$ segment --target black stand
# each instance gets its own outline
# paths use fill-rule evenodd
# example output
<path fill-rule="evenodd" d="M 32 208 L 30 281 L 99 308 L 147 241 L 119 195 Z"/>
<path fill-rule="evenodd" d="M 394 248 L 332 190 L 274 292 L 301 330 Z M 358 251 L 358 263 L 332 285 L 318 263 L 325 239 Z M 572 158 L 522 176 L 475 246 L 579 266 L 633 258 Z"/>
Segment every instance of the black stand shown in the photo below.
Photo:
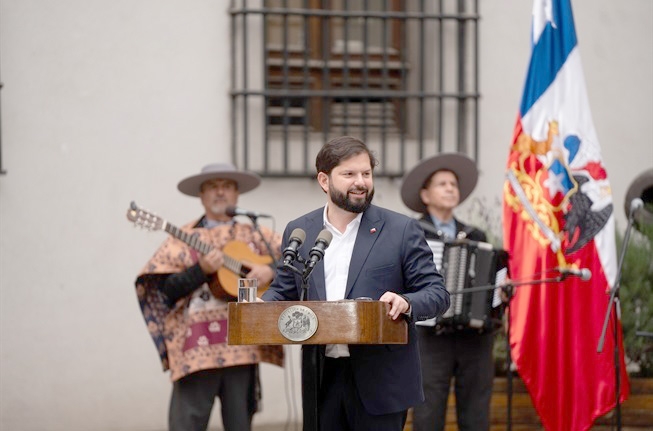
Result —
<path fill-rule="evenodd" d="M 254 215 L 249 215 L 250 220 L 251 219 L 254 229 L 259 235 L 264 243 L 268 252 L 269 256 L 273 258 L 273 262 L 274 262 L 274 254 L 270 244 L 266 239 L 261 231 L 257 222 L 258 217 Z M 275 269 L 274 263 L 271 263 L 273 269 Z"/>
<path fill-rule="evenodd" d="M 303 413 L 303 431 L 319 431 L 319 410 L 318 401 L 322 363 L 321 356 L 321 345 L 302 345 L 302 391 Z"/>
<path fill-rule="evenodd" d="M 613 315 L 614 362 L 615 376 L 615 418 L 617 430 L 622 430 L 620 395 L 620 386 L 621 382 L 618 334 L 620 314 L 619 297 L 620 282 L 624 259 L 632 228 L 634 221 L 634 215 L 638 207 L 631 205 L 625 236 L 623 241 L 619 259 L 615 283 L 611 291 L 609 302 L 607 307 L 603 325 L 597 348 L 598 353 L 602 352 L 605 340 L 607 330 L 607 326 L 611 315 Z"/>
<path fill-rule="evenodd" d="M 570 274 L 560 274 L 559 276 L 535 280 L 529 280 L 517 282 L 510 281 L 507 283 L 499 286 L 491 285 L 473 287 L 463 289 L 457 292 L 450 292 L 450 294 L 464 294 L 490 290 L 500 288 L 506 296 L 506 319 L 507 323 L 506 332 L 506 350 L 507 382 L 507 402 L 506 406 L 507 410 L 507 416 L 506 431 L 512 431 L 512 408 L 513 386 L 513 377 L 511 368 L 512 364 L 510 345 L 510 303 L 514 295 L 514 288 L 519 286 L 540 284 L 545 283 L 553 283 L 562 281 Z"/>
<path fill-rule="evenodd" d="M 319 431 L 318 399 L 319 393 L 319 386 L 322 366 L 321 362 L 320 345 L 302 345 L 302 374 L 303 378 L 302 391 L 303 413 L 303 431 Z M 300 297 L 300 301 L 307 301 L 308 293 L 308 279 L 312 271 L 306 270 L 302 271 L 290 264 L 284 264 L 283 267 L 302 275 L 302 283 Z M 257 231 L 265 244 L 270 256 L 274 256 L 270 244 L 265 238 L 260 229 L 257 222 L 257 217 L 253 215 L 249 215 L 255 230 Z M 296 260 L 306 267 L 306 262 L 299 254 Z"/>
<path fill-rule="evenodd" d="M 302 345 L 302 387 L 303 419 L 303 431 L 319 431 L 319 408 L 318 404 L 320 383 L 323 365 L 321 349 L 324 348 L 320 345 Z M 308 301 L 308 280 L 313 267 L 307 267 L 307 261 L 298 254 L 295 260 L 305 266 L 303 271 L 299 269 L 290 263 L 283 264 L 283 267 L 288 269 L 300 275 L 302 280 L 300 296 L 300 301 Z"/>
<path fill-rule="evenodd" d="M 506 303 L 506 358 L 507 396 L 507 431 L 512 431 L 512 410 L 513 388 L 513 379 L 511 354 L 510 343 L 511 326 L 510 323 L 510 303 L 514 295 L 513 286 L 508 284 L 503 290 L 507 298 Z"/>

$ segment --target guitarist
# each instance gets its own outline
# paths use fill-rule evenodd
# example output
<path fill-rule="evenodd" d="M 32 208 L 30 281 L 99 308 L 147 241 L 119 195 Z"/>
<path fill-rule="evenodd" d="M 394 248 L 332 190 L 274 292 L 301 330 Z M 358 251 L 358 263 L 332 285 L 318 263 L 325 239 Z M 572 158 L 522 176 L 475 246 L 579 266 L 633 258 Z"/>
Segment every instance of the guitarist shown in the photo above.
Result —
<path fill-rule="evenodd" d="M 221 398 L 222 418 L 225 431 L 251 430 L 251 421 L 260 399 L 260 387 L 258 375 L 258 363 L 264 361 L 283 367 L 283 352 L 279 346 L 227 346 L 227 303 L 224 297 L 214 295 L 208 285 L 217 283 L 215 274 L 224 264 L 223 246 L 232 240 L 247 243 L 255 254 L 268 255 L 268 245 L 275 255 L 274 261 L 280 258 L 280 236 L 266 227 L 259 227 L 260 233 L 255 230 L 252 224 L 240 223 L 227 214 L 227 207 L 236 205 L 239 195 L 255 189 L 260 183 L 260 177 L 253 173 L 238 170 L 231 164 L 220 163 L 205 166 L 200 173 L 184 179 L 178 185 L 178 190 L 187 195 L 200 198 L 205 213 L 201 218 L 183 227 L 184 231 L 197 235 L 199 240 L 213 247 L 206 255 L 199 253 L 178 239 L 170 237 L 161 245 L 136 279 L 137 296 L 149 331 L 157 347 L 164 370 L 169 370 L 173 385 L 168 418 L 170 431 L 203 431 L 207 429 L 211 411 L 216 397 Z M 260 285 L 269 283 L 274 275 L 274 267 L 261 264 L 249 264 L 247 278 L 257 278 Z"/>

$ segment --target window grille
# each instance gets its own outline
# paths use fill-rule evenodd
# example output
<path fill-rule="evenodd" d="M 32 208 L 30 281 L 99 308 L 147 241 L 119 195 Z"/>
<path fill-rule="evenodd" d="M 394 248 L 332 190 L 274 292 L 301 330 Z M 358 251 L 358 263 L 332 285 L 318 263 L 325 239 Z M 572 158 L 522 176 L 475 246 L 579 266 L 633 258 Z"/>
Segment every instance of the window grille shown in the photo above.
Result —
<path fill-rule="evenodd" d="M 480 98 L 478 81 L 478 0 L 233 0 L 231 4 L 232 100 L 232 148 L 234 163 L 268 177 L 309 177 L 315 175 L 313 161 L 321 146 L 332 137 L 346 134 L 359 137 L 373 149 L 381 162 L 374 176 L 399 177 L 421 159 L 441 152 L 460 151 L 477 160 L 478 150 L 478 103 Z"/>

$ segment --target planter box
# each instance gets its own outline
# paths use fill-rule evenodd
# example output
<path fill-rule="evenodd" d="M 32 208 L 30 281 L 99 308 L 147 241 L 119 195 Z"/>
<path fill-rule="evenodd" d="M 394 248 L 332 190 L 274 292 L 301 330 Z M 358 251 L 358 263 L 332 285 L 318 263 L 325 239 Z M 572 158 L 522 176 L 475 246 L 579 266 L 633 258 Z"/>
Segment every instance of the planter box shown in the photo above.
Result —
<path fill-rule="evenodd" d="M 653 429 L 653 378 L 631 378 L 631 392 L 629 398 L 621 405 L 622 431 L 641 431 Z M 521 380 L 516 376 L 513 380 L 512 413 L 512 431 L 544 431 L 530 398 Z M 498 376 L 494 381 L 494 386 L 491 404 L 491 431 L 502 431 L 507 429 L 507 378 Z M 446 431 L 456 431 L 455 395 L 451 391 L 448 402 Z M 597 419 L 591 431 L 607 431 L 613 429 L 612 424 L 614 412 L 611 412 Z M 412 411 L 409 411 L 407 423 L 403 431 L 412 431 Z"/>

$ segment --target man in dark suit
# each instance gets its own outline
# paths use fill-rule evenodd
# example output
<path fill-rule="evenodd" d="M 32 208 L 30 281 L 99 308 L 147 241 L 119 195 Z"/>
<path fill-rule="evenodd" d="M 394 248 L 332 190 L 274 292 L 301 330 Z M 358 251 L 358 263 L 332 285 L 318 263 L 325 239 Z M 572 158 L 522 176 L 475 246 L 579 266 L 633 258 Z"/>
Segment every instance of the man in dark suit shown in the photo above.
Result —
<path fill-rule="evenodd" d="M 441 431 L 445 429 L 447 404 L 452 378 L 455 384 L 456 411 L 459 431 L 489 431 L 489 413 L 494 369 L 492 353 L 494 337 L 492 330 L 463 327 L 441 323 L 436 324 L 436 319 L 431 319 L 418 324 L 417 330 L 424 385 L 425 402 L 415 407 L 413 411 L 413 431 Z M 486 242 L 486 236 L 483 231 L 463 223 L 454 217 L 453 210 L 471 194 L 477 182 L 478 172 L 475 163 L 465 155 L 454 153 L 444 153 L 423 161 L 406 174 L 402 183 L 401 196 L 406 206 L 422 214 L 420 221 L 427 238 L 443 241 L 458 239 Z"/>
<path fill-rule="evenodd" d="M 432 255 L 417 221 L 403 215 L 371 205 L 374 192 L 373 171 L 377 161 L 365 144 L 356 138 L 345 136 L 330 140 L 320 151 L 316 159 L 317 179 L 327 198 L 326 205 L 289 223 L 285 230 L 282 248 L 288 247 L 290 234 L 297 228 L 304 230 L 307 238 L 315 238 L 325 228 L 334 235 L 323 260 L 316 265 L 309 281 L 307 300 L 331 301 L 366 297 L 390 304 L 389 315 L 392 319 L 407 318 L 409 323 L 408 343 L 404 345 L 329 345 L 319 348 L 318 417 L 319 427 L 322 431 L 353 430 L 402 431 L 408 408 L 423 401 L 421 377 L 414 321 L 437 317 L 449 307 L 449 298 L 442 279 L 435 266 Z M 303 277 L 280 266 L 272 284 L 262 297 L 265 301 L 299 300 Z M 307 246 L 299 250 L 304 259 L 308 259 Z"/>

